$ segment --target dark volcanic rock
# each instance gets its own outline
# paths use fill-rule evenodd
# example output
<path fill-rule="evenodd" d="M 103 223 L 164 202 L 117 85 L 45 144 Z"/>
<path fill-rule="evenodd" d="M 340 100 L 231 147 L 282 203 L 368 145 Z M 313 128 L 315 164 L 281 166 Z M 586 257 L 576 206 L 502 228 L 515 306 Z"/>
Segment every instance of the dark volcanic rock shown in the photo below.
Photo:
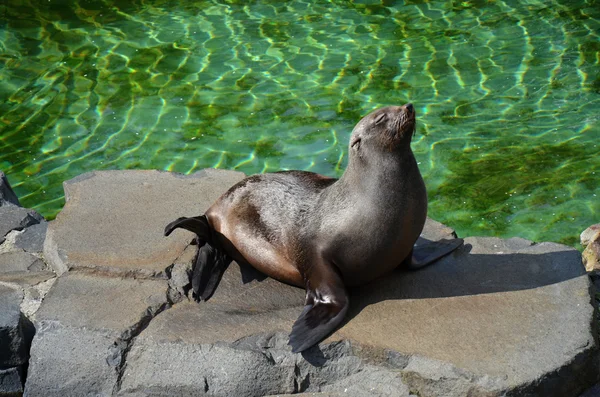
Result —
<path fill-rule="evenodd" d="M 578 397 L 599 397 L 600 395 L 600 383 L 595 385 L 594 386 L 587 390 L 582 394 Z"/>
<path fill-rule="evenodd" d="M 23 233 L 19 234 L 15 239 L 15 246 L 27 252 L 34 253 L 41 253 L 43 250 L 43 246 L 45 238 L 48 225 L 47 221 L 43 221 L 38 224 L 33 225 L 28 227 L 24 229 Z"/>
<path fill-rule="evenodd" d="M 19 201 L 16 195 L 12 189 L 5 174 L 0 170 L 0 206 L 11 205 L 20 206 Z"/>
<path fill-rule="evenodd" d="M 21 367 L 11 367 L 13 368 L 0 369 L 0 396 L 5 397 L 19 397 L 22 395 L 23 391 L 22 370 Z"/>
<path fill-rule="evenodd" d="M 33 210 L 27 209 L 10 204 L 6 205 L 0 206 L 0 244 L 4 242 L 6 234 L 13 230 L 22 230 L 27 227 L 41 222 L 45 219 Z"/>
<path fill-rule="evenodd" d="M 29 321 L 20 311 L 20 305 L 23 299 L 23 294 L 21 290 L 8 285 L 0 284 L 0 368 L 17 367 L 27 363 L 29 352 L 29 347 L 33 333 L 33 329 Z"/>

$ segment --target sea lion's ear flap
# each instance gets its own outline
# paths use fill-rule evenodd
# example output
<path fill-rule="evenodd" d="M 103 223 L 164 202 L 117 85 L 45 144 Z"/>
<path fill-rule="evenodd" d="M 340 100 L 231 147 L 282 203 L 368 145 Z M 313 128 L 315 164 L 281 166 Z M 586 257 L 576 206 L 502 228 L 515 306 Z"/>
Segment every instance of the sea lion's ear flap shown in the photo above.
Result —
<path fill-rule="evenodd" d="M 206 215 L 195 217 L 181 217 L 170 223 L 165 227 L 164 234 L 165 236 L 169 236 L 173 231 L 178 228 L 182 228 L 197 234 L 200 239 L 206 241 L 210 239 L 210 229 Z"/>
<path fill-rule="evenodd" d="M 327 336 L 334 331 L 344 318 L 349 306 L 349 299 L 342 280 L 331 264 L 322 263 L 311 267 L 311 273 L 307 278 L 307 294 L 304 309 L 294 324 L 289 339 L 289 343 L 294 353 L 301 352 L 311 347 L 321 341 Z"/>

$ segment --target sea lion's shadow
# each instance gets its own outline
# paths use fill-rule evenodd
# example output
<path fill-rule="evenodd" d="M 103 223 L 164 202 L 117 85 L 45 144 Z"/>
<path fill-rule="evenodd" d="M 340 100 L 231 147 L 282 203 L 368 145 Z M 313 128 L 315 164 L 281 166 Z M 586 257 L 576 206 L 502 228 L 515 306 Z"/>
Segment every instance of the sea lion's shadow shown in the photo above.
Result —
<path fill-rule="evenodd" d="M 416 270 L 398 269 L 366 285 L 349 289 L 350 299 L 350 307 L 344 323 L 348 322 L 368 306 L 382 301 L 393 300 L 424 299 L 454 297 L 496 293 L 533 289 L 562 282 L 585 274 L 579 252 L 572 249 L 558 250 L 551 252 L 513 253 L 503 254 L 500 247 L 496 253 L 490 254 L 471 253 L 473 247 L 469 244 L 465 244 L 452 253 L 421 269 Z"/>
<path fill-rule="evenodd" d="M 255 281 L 261 282 L 267 278 L 268 276 L 256 269 L 251 266 L 251 265 L 236 261 L 235 263 L 239 266 L 239 269 L 242 283 L 245 284 Z"/>

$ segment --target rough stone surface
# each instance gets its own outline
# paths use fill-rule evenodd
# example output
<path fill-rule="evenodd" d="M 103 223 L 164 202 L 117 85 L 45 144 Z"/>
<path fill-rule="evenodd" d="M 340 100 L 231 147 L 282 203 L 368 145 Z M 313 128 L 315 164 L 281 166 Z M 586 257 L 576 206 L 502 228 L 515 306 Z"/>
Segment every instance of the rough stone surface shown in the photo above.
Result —
<path fill-rule="evenodd" d="M 208 169 L 188 176 L 158 171 L 112 171 L 88 173 L 64 183 L 66 205 L 54 221 L 49 224 L 44 247 L 44 257 L 59 275 L 70 268 L 90 268 L 124 274 L 154 275 L 164 271 L 181 253 L 190 240 L 190 234 L 180 230 L 175 231 L 168 239 L 163 236 L 164 226 L 180 216 L 196 216 L 203 213 L 209 205 L 231 186 L 243 178 L 244 174 L 238 172 L 212 170 Z"/>
<path fill-rule="evenodd" d="M 524 239 L 468 238 L 461 248 L 436 263 L 418 271 L 398 271 L 350 292 L 351 307 L 344 325 L 320 345 L 300 354 L 292 354 L 287 342 L 291 327 L 302 309 L 305 291 L 272 280 L 251 268 L 232 263 L 211 301 L 199 304 L 189 301 L 189 273 L 197 247 L 187 245 L 194 235 L 180 229 L 167 239 L 161 235 L 165 225 L 178 217 L 199 215 L 220 195 L 244 175 L 210 170 L 187 177 L 154 171 L 101 172 L 86 174 L 65 184 L 67 205 L 48 229 L 43 255 L 62 276 L 35 284 L 44 300 L 31 298 L 41 307 L 32 309 L 37 331 L 32 344 L 25 396 L 113 395 L 126 396 L 253 396 L 293 394 L 323 396 L 524 396 L 575 397 L 596 383 L 600 375 L 591 287 L 577 251 L 556 243 L 534 244 Z M 454 230 L 429 219 L 418 245 L 455 237 Z M 28 300 L 24 288 L 20 300 Z"/>
<path fill-rule="evenodd" d="M 33 331 L 28 320 L 20 313 L 20 305 L 23 299 L 23 294 L 21 290 L 10 285 L 0 283 L 0 369 L 20 366 L 26 363 L 28 358 L 28 351 Z"/>
<path fill-rule="evenodd" d="M 24 272 L 31 271 L 42 271 L 46 270 L 45 263 L 38 257 L 32 254 L 22 251 L 14 251 L 12 252 L 0 253 L 0 273 Z"/>
<path fill-rule="evenodd" d="M 420 396 L 517 395 L 576 396 L 599 378 L 597 348 L 592 327 L 594 312 L 589 292 L 590 284 L 582 266 L 579 253 L 572 248 L 550 243 L 535 244 L 523 239 L 469 238 L 459 250 L 431 266 L 416 272 L 397 272 L 351 292 L 352 304 L 346 324 L 319 347 L 311 349 L 309 355 L 318 356 L 339 347 L 336 341 L 350 340 L 353 349 L 328 357 L 326 374 L 323 368 L 312 368 L 308 379 L 301 376 L 306 361 L 290 353 L 284 343 L 294 321 L 302 309 L 304 291 L 268 279 L 241 284 L 248 269 L 232 264 L 212 299 L 205 304 L 181 303 L 156 317 L 136 340 L 130 354 L 121 389 L 121 395 L 135 395 L 143 390 L 157 396 L 168 395 L 169 390 L 184 390 L 183 395 L 256 395 L 310 391 L 343 392 L 341 385 L 363 385 L 368 383 L 351 381 L 371 364 L 381 372 L 389 366 L 402 374 L 401 380 L 386 372 L 376 375 L 383 379 L 389 377 L 405 383 Z M 248 383 L 257 377 L 261 378 L 259 390 L 251 392 L 229 379 L 246 379 Z M 382 389 L 385 382 L 370 395 L 397 395 Z M 426 240 L 452 235 L 447 233 L 433 237 L 423 233 Z M 219 371 L 220 367 L 232 377 L 225 377 Z"/>
<path fill-rule="evenodd" d="M 585 267 L 588 272 L 596 272 L 600 271 L 600 224 L 596 224 L 589 227 L 581 233 L 580 238 L 581 245 L 585 248 L 582 254 L 582 259 Z"/>
<path fill-rule="evenodd" d="M 181 256 L 176 259 L 170 271 L 169 284 L 169 298 L 171 302 L 179 302 L 187 295 L 191 288 L 190 278 L 194 259 L 198 251 L 198 247 L 195 245 L 188 245 L 183 252 Z"/>
<path fill-rule="evenodd" d="M 27 252 L 36 253 L 41 253 L 42 251 L 48 225 L 48 222 L 43 221 L 38 224 L 33 225 L 28 227 L 23 230 L 23 232 L 16 236 L 15 242 L 15 246 Z"/>
<path fill-rule="evenodd" d="M 16 195 L 12 189 L 4 172 L 0 171 L 0 206 L 11 205 L 20 206 L 19 201 Z"/>
<path fill-rule="evenodd" d="M 22 229 L 21 231 L 17 230 L 13 230 L 4 236 L 4 242 L 0 244 L 0 253 L 20 251 L 22 251 L 23 250 L 15 246 L 15 240 L 18 235 L 22 233 Z"/>
<path fill-rule="evenodd" d="M 596 224 L 589 227 L 584 231 L 582 232 L 580 237 L 581 245 L 585 248 L 582 254 L 582 259 L 585 267 L 588 272 L 596 272 L 600 271 L 600 224 Z"/>
<path fill-rule="evenodd" d="M 10 204 L 6 205 L 0 206 L 0 244 L 4 242 L 6 234 L 13 230 L 21 230 L 26 227 L 43 221 L 43 217 L 33 210 L 27 209 Z"/>
<path fill-rule="evenodd" d="M 113 352 L 111 348 L 118 337 L 117 333 L 56 326 L 52 323 L 41 323 L 36 326 L 37 332 L 31 347 L 32 351 L 29 370 L 25 387 L 25 396 L 71 396 L 86 395 L 111 396 L 118 379 L 118 365 L 114 362 L 107 362 L 112 358 Z"/>
<path fill-rule="evenodd" d="M 35 314 L 41 305 L 43 300 L 56 281 L 56 277 L 52 277 L 45 280 L 34 285 L 24 288 L 24 298 L 21 304 L 21 312 L 30 319 L 34 318 Z"/>
<path fill-rule="evenodd" d="M 373 285 L 354 290 L 350 320 L 334 337 L 361 341 L 395 351 L 441 361 L 472 375 L 475 383 L 485 379 L 489 385 L 476 385 L 482 391 L 523 389 L 546 396 L 576 395 L 598 377 L 597 347 L 594 337 L 594 309 L 591 303 L 589 280 L 582 269 L 579 252 L 571 248 L 553 243 L 534 244 L 524 239 L 468 238 L 461 249 L 422 271 L 407 273 L 396 272 Z M 442 382 L 433 388 L 430 380 L 420 387 L 421 395 L 436 395 Z"/>
<path fill-rule="evenodd" d="M 342 397 L 346 396 L 347 397 L 349 395 L 346 393 L 336 393 L 322 392 L 319 392 L 315 393 L 303 393 L 285 394 L 281 394 L 266 396 L 264 397 L 319 397 Z"/>
<path fill-rule="evenodd" d="M 31 355 L 25 391 L 26 396 L 112 395 L 118 384 L 122 366 L 133 339 L 154 315 L 167 307 L 167 280 L 146 280 L 124 279 L 96 274 L 86 274 L 71 272 L 59 278 L 44 300 L 35 317 L 37 331 L 31 347 Z"/>
<path fill-rule="evenodd" d="M 0 284 L 19 291 L 22 298 L 20 305 L 20 311 L 27 319 L 31 320 L 55 280 L 55 273 L 48 271 L 23 271 L 16 272 L 0 273 Z"/>
<path fill-rule="evenodd" d="M 25 232 L 13 230 L 7 234 L 5 242 L 0 247 L 0 283 L 17 290 L 21 291 L 22 297 L 20 308 L 22 313 L 29 319 L 33 317 L 42 300 L 52 284 L 51 280 L 55 278 L 55 274 L 49 269 L 40 257 L 41 253 L 34 254 L 27 252 L 15 245 L 15 240 Z M 31 228 L 39 225 L 34 225 L 29 227 Z"/>
<path fill-rule="evenodd" d="M 591 242 L 585 249 L 582 254 L 583 263 L 587 271 L 591 272 L 594 271 L 600 271 L 600 235 L 597 240 Z"/>
<path fill-rule="evenodd" d="M 594 386 L 587 390 L 582 394 L 578 397 L 599 397 L 600 395 L 600 383 L 595 385 Z"/>
<path fill-rule="evenodd" d="M 21 396 L 23 392 L 22 379 L 22 371 L 20 367 L 11 367 L 13 368 L 0 369 L 0 396 L 5 397 L 17 397 Z"/>
<path fill-rule="evenodd" d="M 393 369 L 367 364 L 353 354 L 351 346 L 348 342 L 332 343 L 319 350 L 301 355 L 292 353 L 287 346 L 287 336 L 282 333 L 249 336 L 230 344 L 195 345 L 156 338 L 144 339 L 131 349 L 119 396 L 136 396 L 140 395 L 169 396 L 176 390 L 180 396 L 259 396 L 281 393 L 285 394 L 305 391 L 320 390 L 335 395 L 340 392 L 350 396 L 384 396 L 405 397 L 409 395 L 409 388 L 403 383 L 399 372 Z"/>

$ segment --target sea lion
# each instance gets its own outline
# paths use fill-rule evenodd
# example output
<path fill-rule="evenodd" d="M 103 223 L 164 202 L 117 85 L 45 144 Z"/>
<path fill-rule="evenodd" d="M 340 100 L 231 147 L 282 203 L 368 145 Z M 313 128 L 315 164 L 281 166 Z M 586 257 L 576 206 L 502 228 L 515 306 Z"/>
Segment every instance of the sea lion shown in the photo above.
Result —
<path fill-rule="evenodd" d="M 458 239 L 423 258 L 417 260 L 413 254 L 413 247 L 424 226 L 427 210 L 427 196 L 425 186 L 410 146 L 415 129 L 415 110 L 411 103 L 401 106 L 390 106 L 376 110 L 364 117 L 354 128 L 350 139 L 348 165 L 340 180 L 305 171 L 287 171 L 250 176 L 230 188 L 201 216 L 191 218 L 181 217 L 165 227 L 165 235 L 169 235 L 177 227 L 195 232 L 200 246 L 192 276 L 192 287 L 197 300 L 207 300 L 214 292 L 224 272 L 232 260 L 248 264 L 272 278 L 307 289 L 304 309 L 293 326 L 289 341 L 293 352 L 301 352 L 322 340 L 338 326 L 347 312 L 349 300 L 346 287 L 367 283 L 404 263 L 410 266 L 422 266 L 452 251 L 463 241 Z"/>

